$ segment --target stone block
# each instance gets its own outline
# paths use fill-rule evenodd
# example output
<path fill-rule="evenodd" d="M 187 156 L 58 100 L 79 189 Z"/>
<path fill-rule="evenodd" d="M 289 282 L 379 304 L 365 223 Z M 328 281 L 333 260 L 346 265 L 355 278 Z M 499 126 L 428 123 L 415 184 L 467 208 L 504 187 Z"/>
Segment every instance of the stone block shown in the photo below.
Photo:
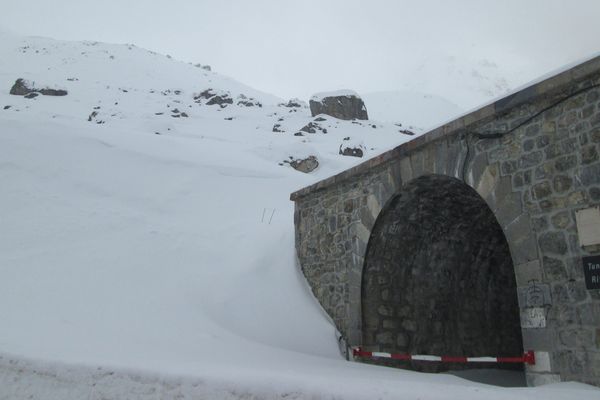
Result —
<path fill-rule="evenodd" d="M 497 209 L 498 204 L 504 197 L 512 192 L 512 185 L 510 177 L 500 177 L 492 188 L 486 196 L 482 196 L 492 210 Z"/>
<path fill-rule="evenodd" d="M 400 160 L 400 173 L 403 184 L 406 184 L 412 180 L 414 176 L 411 164 L 410 159 L 409 157 L 405 157 Z"/>
<path fill-rule="evenodd" d="M 530 280 L 527 286 L 519 287 L 517 291 L 519 302 L 519 306 L 522 308 L 542 308 L 552 304 L 551 290 L 549 285 L 540 283 L 540 281 Z"/>
<path fill-rule="evenodd" d="M 390 332 L 384 332 L 382 333 L 376 334 L 375 339 L 376 343 L 382 345 L 393 344 L 394 342 L 393 334 Z"/>
<path fill-rule="evenodd" d="M 566 211 L 562 211 L 555 214 L 551 217 L 551 222 L 553 227 L 557 229 L 565 229 L 571 225 L 572 225 L 572 222 L 570 213 Z"/>
<path fill-rule="evenodd" d="M 523 209 L 521 201 L 521 193 L 510 193 L 498 202 L 496 210 L 493 210 L 497 220 L 501 226 L 506 226 L 513 222 L 517 218 L 523 213 Z"/>
<path fill-rule="evenodd" d="M 564 233 L 561 231 L 557 231 L 555 232 L 546 232 L 539 235 L 538 242 L 541 250 L 543 254 L 558 255 L 563 255 L 567 253 L 568 247 L 565 237 Z"/>
<path fill-rule="evenodd" d="M 411 166 L 414 176 L 414 178 L 421 176 L 427 172 L 425 168 L 424 161 L 424 155 L 422 151 L 418 151 L 410 155 L 410 162 Z"/>
<path fill-rule="evenodd" d="M 518 163 L 519 169 L 525 169 L 533 167 L 539 164 L 543 161 L 544 155 L 542 151 L 537 151 L 522 155 Z"/>
<path fill-rule="evenodd" d="M 517 265 L 529 262 L 538 258 L 537 251 L 537 246 L 531 228 L 529 215 L 524 213 L 504 228 L 505 235 L 510 248 L 513 264 Z"/>
<path fill-rule="evenodd" d="M 523 287 L 533 282 L 541 282 L 543 278 L 542 269 L 539 260 L 533 260 L 526 263 L 516 265 L 515 269 L 517 285 L 519 287 Z"/>
<path fill-rule="evenodd" d="M 538 329 L 546 327 L 546 312 L 545 308 L 539 307 L 534 308 L 527 308 L 521 310 L 521 327 L 524 329 Z"/>
<path fill-rule="evenodd" d="M 543 329 L 522 329 L 523 349 L 526 351 L 534 349 L 538 351 L 551 351 L 554 347 L 555 343 L 554 342 L 555 336 L 553 330 L 549 328 Z"/>
<path fill-rule="evenodd" d="M 442 142 L 438 142 L 435 148 L 434 170 L 436 174 L 444 175 L 448 175 L 448 145 L 446 141 Z"/>
<path fill-rule="evenodd" d="M 582 185 L 589 185 L 595 185 L 600 184 L 600 162 L 599 164 L 595 164 L 582 168 L 580 176 Z"/>
<path fill-rule="evenodd" d="M 465 183 L 475 188 L 480 181 L 483 174 L 487 170 L 488 164 L 487 155 L 484 153 L 480 153 L 473 158 L 469 163 L 467 170 L 466 178 Z"/>
<path fill-rule="evenodd" d="M 594 335 L 591 329 L 571 328 L 568 329 L 563 329 L 558 332 L 558 341 L 560 345 L 569 348 L 573 349 L 578 348 L 580 349 L 591 348 L 594 346 Z"/>
<path fill-rule="evenodd" d="M 567 278 L 565 265 L 563 261 L 559 259 L 545 256 L 542 259 L 542 263 L 545 279 L 548 282 L 565 280 Z"/>
<path fill-rule="evenodd" d="M 490 196 L 496 185 L 497 181 L 498 173 L 498 169 L 497 164 L 493 164 L 487 166 L 482 173 L 478 181 L 474 187 L 481 197 L 485 199 Z"/>
<path fill-rule="evenodd" d="M 526 371 L 535 373 L 552 372 L 550 357 L 550 353 L 546 351 L 534 351 L 535 359 L 535 365 L 527 365 Z"/>
<path fill-rule="evenodd" d="M 552 195 L 552 189 L 551 185 L 549 181 L 544 181 L 532 186 L 532 190 L 533 198 L 537 200 L 543 199 L 548 197 Z"/>
<path fill-rule="evenodd" d="M 564 172 L 574 168 L 577 166 L 577 157 L 574 155 L 568 155 L 559 158 L 555 160 L 554 167 L 555 170 L 560 172 Z"/>

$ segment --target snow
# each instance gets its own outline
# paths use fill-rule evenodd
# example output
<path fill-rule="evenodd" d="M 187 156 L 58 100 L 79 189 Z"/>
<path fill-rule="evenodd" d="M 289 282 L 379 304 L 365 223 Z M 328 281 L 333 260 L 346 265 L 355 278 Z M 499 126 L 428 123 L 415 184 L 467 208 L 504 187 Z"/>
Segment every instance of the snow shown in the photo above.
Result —
<path fill-rule="evenodd" d="M 429 128 L 435 119 L 442 120 L 449 120 L 463 113 L 463 109 L 449 100 L 440 96 L 411 91 L 388 91 L 386 92 L 379 92 L 365 93 L 362 97 L 368 109 L 369 117 L 376 120 L 390 122 L 405 122 L 410 121 L 410 123 L 406 128 L 408 129 L 416 127 Z M 436 116 L 432 120 L 432 115 Z"/>
<path fill-rule="evenodd" d="M 338 353 L 334 327 L 316 302 L 297 268 L 294 251 L 293 205 L 288 194 L 364 160 L 338 155 L 341 143 L 359 143 L 369 158 L 410 139 L 396 125 L 373 121 L 342 121 L 329 117 L 319 123 L 328 133 L 293 135 L 312 119 L 307 109 L 278 106 L 283 100 L 246 86 L 231 79 L 134 46 L 31 38 L 0 34 L 0 231 L 0 399 L 161 398 L 415 398 L 514 399 L 543 396 L 549 399 L 600 398 L 600 391 L 581 384 L 561 384 L 532 389 L 501 389 L 446 375 L 430 375 L 347 362 Z M 34 100 L 8 94 L 16 78 L 25 78 L 39 87 L 56 85 L 69 91 L 65 97 L 38 96 Z M 311 174 L 298 173 L 282 161 L 309 155 L 317 156 L 321 166 Z M 231 97 L 234 103 L 222 108 L 193 98 L 208 88 Z M 262 107 L 237 105 L 241 95 L 260 101 Z M 271 130 L 279 122 L 284 133 Z M 442 117 L 431 114 L 431 123 Z"/>
<path fill-rule="evenodd" d="M 339 89 L 341 90 L 330 91 L 317 93 L 312 96 L 311 95 L 311 100 L 318 102 L 321 102 L 324 98 L 331 97 L 361 97 L 355 91 L 348 89 Z"/>

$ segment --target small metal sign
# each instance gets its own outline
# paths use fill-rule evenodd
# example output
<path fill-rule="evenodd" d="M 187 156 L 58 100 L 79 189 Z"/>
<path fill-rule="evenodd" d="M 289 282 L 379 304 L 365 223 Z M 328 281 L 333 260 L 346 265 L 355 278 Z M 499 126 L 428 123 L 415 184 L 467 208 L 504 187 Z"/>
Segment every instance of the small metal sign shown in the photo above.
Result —
<path fill-rule="evenodd" d="M 600 256 L 591 256 L 582 258 L 586 287 L 589 290 L 600 289 Z"/>

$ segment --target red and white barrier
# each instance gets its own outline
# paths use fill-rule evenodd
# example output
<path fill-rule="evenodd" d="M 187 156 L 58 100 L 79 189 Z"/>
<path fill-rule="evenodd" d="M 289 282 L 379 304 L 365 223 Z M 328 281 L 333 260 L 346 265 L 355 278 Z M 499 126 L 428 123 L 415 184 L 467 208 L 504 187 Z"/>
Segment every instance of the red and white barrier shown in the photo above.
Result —
<path fill-rule="evenodd" d="M 462 363 L 478 362 L 495 363 L 525 363 L 529 365 L 535 365 L 535 355 L 533 351 L 527 351 L 522 356 L 516 357 L 468 357 L 446 356 L 418 355 L 364 351 L 359 347 L 357 347 L 352 349 L 354 357 L 373 358 L 385 358 L 409 361 L 413 360 L 420 361 L 445 362 Z"/>

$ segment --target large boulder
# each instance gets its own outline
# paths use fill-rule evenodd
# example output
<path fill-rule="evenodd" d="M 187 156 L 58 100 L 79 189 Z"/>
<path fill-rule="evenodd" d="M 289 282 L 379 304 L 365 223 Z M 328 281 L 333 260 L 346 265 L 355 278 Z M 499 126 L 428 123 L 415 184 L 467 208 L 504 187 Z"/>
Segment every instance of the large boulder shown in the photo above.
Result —
<path fill-rule="evenodd" d="M 312 116 L 316 116 L 320 114 L 325 114 L 339 119 L 346 120 L 358 119 L 361 120 L 368 120 L 368 115 L 364 102 L 356 92 L 348 90 L 340 90 L 342 91 L 320 93 L 312 96 L 309 103 Z"/>
<path fill-rule="evenodd" d="M 28 94 L 37 91 L 34 89 L 29 87 L 30 83 L 21 78 L 19 78 L 19 80 L 18 78 L 12 87 L 11 86 L 10 93 L 11 95 L 15 95 L 24 96 Z"/>
<path fill-rule="evenodd" d="M 283 163 L 287 163 L 295 169 L 301 172 L 305 173 L 309 173 L 315 170 L 319 165 L 318 159 L 314 156 L 311 155 L 306 158 L 302 159 L 294 159 L 294 157 L 290 156 L 290 160 L 285 160 L 281 165 L 283 165 Z"/>
<path fill-rule="evenodd" d="M 65 96 L 69 93 L 66 90 L 58 89 L 45 88 L 39 89 L 34 88 L 31 83 L 27 81 L 22 78 L 18 78 L 12 87 L 9 94 L 14 95 L 24 96 L 27 98 L 32 98 L 37 96 L 37 92 L 47 96 Z"/>

